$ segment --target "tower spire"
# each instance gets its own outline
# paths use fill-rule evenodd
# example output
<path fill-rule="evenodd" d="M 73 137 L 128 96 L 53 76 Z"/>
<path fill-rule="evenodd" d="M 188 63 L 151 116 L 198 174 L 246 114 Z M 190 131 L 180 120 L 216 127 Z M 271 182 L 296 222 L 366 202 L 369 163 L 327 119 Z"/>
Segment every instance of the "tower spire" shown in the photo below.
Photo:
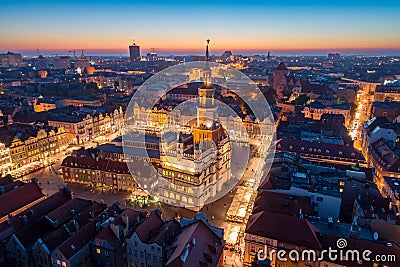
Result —
<path fill-rule="evenodd" d="M 206 61 L 209 61 L 209 45 L 210 39 L 207 39 L 206 52 Z"/>

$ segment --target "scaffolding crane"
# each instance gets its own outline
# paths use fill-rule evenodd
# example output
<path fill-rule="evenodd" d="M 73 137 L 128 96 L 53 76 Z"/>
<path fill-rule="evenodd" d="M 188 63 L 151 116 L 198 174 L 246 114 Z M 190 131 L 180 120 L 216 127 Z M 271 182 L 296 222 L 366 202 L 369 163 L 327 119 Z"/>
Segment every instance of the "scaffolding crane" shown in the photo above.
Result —
<path fill-rule="evenodd" d="M 74 56 L 75 59 L 76 57 L 76 50 L 70 50 L 67 52 L 71 53 L 72 52 Z"/>

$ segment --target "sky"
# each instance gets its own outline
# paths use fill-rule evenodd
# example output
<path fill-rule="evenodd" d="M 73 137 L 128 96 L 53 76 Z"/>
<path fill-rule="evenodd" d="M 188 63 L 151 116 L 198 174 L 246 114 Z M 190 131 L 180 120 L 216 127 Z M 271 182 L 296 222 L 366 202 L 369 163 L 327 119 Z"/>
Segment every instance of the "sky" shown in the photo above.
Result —
<path fill-rule="evenodd" d="M 153 48 L 160 54 L 199 53 L 203 51 L 206 39 L 211 39 L 210 52 L 219 53 L 225 50 L 231 50 L 235 53 L 262 53 L 268 51 L 279 53 L 323 53 L 329 51 L 360 54 L 369 53 L 400 54 L 400 1 L 380 0 L 301 1 L 289 0 L 284 1 L 254 0 L 239 1 L 235 0 L 169 1 L 128 1 L 116 0 L 112 1 L 94 0 L 50 1 L 38 0 L 34 1 L 0 0 L 0 51 L 34 51 L 38 49 L 44 53 L 52 52 L 66 56 L 69 50 L 84 50 L 88 53 L 113 53 L 126 55 L 133 37 L 144 53 Z"/>

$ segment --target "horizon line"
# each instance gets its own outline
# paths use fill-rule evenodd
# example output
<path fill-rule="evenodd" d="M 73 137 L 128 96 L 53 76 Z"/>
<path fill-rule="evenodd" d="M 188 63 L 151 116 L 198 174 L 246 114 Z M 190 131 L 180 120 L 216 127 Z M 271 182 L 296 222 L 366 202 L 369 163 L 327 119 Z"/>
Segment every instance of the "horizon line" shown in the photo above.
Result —
<path fill-rule="evenodd" d="M 227 51 L 231 51 L 233 55 L 254 55 L 272 53 L 278 56 L 281 55 L 301 55 L 303 54 L 312 55 L 312 53 L 318 54 L 337 53 L 348 55 L 368 55 L 377 54 L 383 56 L 387 56 L 387 53 L 395 53 L 389 56 L 400 56 L 400 47 L 396 48 L 369 48 L 361 47 L 359 48 L 310 48 L 296 49 L 292 48 L 284 49 L 236 49 L 237 53 L 234 49 L 213 49 L 211 52 L 212 55 L 221 54 Z M 36 55 L 38 54 L 43 56 L 46 54 L 64 56 L 70 56 L 73 50 L 75 50 L 78 57 L 83 49 L 84 54 L 88 55 L 88 54 L 101 56 L 102 53 L 107 54 L 111 54 L 129 57 L 129 48 L 108 48 L 70 49 L 60 48 L 54 49 L 0 49 L 0 53 L 14 52 L 23 54 Z M 162 56 L 169 56 L 173 55 L 182 56 L 195 56 L 204 54 L 204 49 L 186 49 L 152 48 L 140 48 L 142 55 L 153 51 Z"/>

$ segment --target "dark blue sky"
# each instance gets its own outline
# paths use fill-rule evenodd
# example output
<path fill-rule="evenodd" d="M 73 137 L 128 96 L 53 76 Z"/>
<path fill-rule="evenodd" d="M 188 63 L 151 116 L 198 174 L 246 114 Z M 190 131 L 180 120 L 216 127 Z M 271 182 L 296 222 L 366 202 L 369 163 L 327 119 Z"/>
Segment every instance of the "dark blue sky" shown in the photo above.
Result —
<path fill-rule="evenodd" d="M 217 1 L 169 1 L 104 1 L 98 0 L 74 1 L 18 1 L 0 0 L 0 51 L 11 50 L 56 50 L 61 52 L 70 49 L 125 51 L 134 37 L 144 50 L 154 48 L 158 51 L 174 52 L 198 51 L 203 49 L 205 39 L 211 38 L 214 51 L 229 49 L 240 52 L 253 51 L 327 51 L 331 50 L 344 51 L 400 50 L 400 1 L 358 1 Z"/>

